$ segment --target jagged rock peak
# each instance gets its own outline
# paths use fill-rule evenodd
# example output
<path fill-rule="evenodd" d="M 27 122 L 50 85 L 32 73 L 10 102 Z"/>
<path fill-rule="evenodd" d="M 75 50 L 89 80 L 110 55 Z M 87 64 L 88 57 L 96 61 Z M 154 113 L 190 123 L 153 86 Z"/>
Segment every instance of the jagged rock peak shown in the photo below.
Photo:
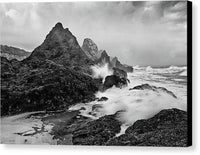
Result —
<path fill-rule="evenodd" d="M 84 50 L 97 52 L 98 51 L 98 47 L 97 46 L 92 39 L 88 38 L 85 38 L 83 42 L 82 49 Z"/>
<path fill-rule="evenodd" d="M 118 61 L 118 58 L 116 57 L 115 56 L 112 60 Z"/>
<path fill-rule="evenodd" d="M 85 38 L 83 42 L 82 49 L 88 57 L 89 58 L 93 60 L 94 60 L 98 59 L 101 55 L 101 51 L 98 51 L 98 47 L 97 46 L 93 40 L 89 38 Z"/>
<path fill-rule="evenodd" d="M 63 23 L 57 22 L 59 23 L 56 23 L 54 27 L 53 27 L 51 31 L 59 31 L 64 32 L 62 31 L 69 32 L 71 34 L 72 34 L 69 30 L 69 28 L 64 28 L 62 24 Z"/>
<path fill-rule="evenodd" d="M 54 26 L 54 30 L 55 28 L 58 29 L 64 29 L 62 23 L 59 22 L 55 24 L 57 25 Z"/>
<path fill-rule="evenodd" d="M 85 38 L 83 42 L 83 45 L 87 43 L 91 45 L 93 45 L 97 46 L 93 40 L 89 38 Z"/>
<path fill-rule="evenodd" d="M 52 49 L 59 46 L 72 47 L 80 48 L 80 46 L 79 46 L 75 36 L 70 32 L 68 28 L 64 29 L 62 23 L 58 22 L 51 30 L 46 37 L 44 41 L 40 47 L 44 49 Z"/>
<path fill-rule="evenodd" d="M 77 40 L 75 36 L 70 32 L 68 28 L 64 29 L 63 26 L 59 21 L 51 30 L 46 37 L 42 44 L 36 48 L 34 50 L 28 60 L 35 59 L 35 58 L 41 60 L 48 59 L 60 64 L 69 66 L 68 64 L 72 65 L 75 64 L 83 64 L 85 63 L 85 59 L 88 59 L 86 55 L 79 45 Z"/>
<path fill-rule="evenodd" d="M 97 62 L 98 63 L 103 64 L 108 63 L 109 67 L 110 65 L 110 57 L 105 50 L 103 51 L 102 51 L 101 55 Z"/>
<path fill-rule="evenodd" d="M 101 55 L 102 56 L 104 56 L 109 57 L 106 51 L 104 49 Z"/>

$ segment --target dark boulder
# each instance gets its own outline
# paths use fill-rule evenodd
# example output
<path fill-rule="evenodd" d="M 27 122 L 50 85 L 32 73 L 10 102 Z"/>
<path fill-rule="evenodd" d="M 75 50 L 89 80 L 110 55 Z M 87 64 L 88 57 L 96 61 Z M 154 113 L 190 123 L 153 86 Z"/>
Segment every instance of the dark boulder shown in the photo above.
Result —
<path fill-rule="evenodd" d="M 120 132 L 120 127 L 121 125 L 119 121 L 115 118 L 117 116 L 115 115 L 107 115 L 103 117 L 102 117 L 97 120 L 90 122 L 86 123 L 85 125 L 80 128 L 78 128 L 73 132 L 73 136 L 72 141 L 74 145 L 105 145 L 105 144 L 108 140 L 116 135 L 116 134 Z"/>
<path fill-rule="evenodd" d="M 109 99 L 106 97 L 102 97 L 96 101 L 100 102 L 103 101 L 107 101 Z"/>
<path fill-rule="evenodd" d="M 157 91 L 155 92 L 160 91 L 161 91 L 166 93 L 174 97 L 175 98 L 177 98 L 175 94 L 172 92 L 163 87 L 160 87 L 152 86 L 148 84 L 141 84 L 143 85 L 139 85 L 129 89 L 130 90 L 148 90 Z"/>
<path fill-rule="evenodd" d="M 115 75 L 121 78 L 125 78 L 126 80 L 127 76 L 127 72 L 125 72 L 125 71 L 118 68 L 115 68 L 114 66 L 113 71 L 113 75 Z"/>
<path fill-rule="evenodd" d="M 120 76 L 113 75 L 108 76 L 106 77 L 103 85 L 103 89 L 105 90 L 110 88 L 114 86 L 119 87 L 117 88 L 122 88 L 123 86 L 127 86 L 127 79 L 123 78 L 118 77 Z"/>
<path fill-rule="evenodd" d="M 168 110 L 163 110 L 150 119 L 143 120 L 139 120 L 137 121 L 124 132 L 126 133 L 118 137 L 112 139 L 107 142 L 106 145 L 121 145 L 142 146 L 187 146 L 187 112 L 177 109 L 166 109 Z"/>

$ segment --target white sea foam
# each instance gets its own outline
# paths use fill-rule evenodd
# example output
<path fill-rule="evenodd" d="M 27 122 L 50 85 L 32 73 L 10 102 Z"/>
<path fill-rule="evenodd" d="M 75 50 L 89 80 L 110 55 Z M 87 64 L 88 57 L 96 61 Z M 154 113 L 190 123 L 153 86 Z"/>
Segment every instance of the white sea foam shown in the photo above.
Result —
<path fill-rule="evenodd" d="M 147 72 L 152 73 L 158 73 L 162 74 L 167 73 L 167 74 L 176 73 L 184 71 L 188 70 L 187 69 L 187 67 L 185 66 L 180 67 L 178 66 L 171 66 L 167 68 L 152 68 L 151 66 L 147 66 L 146 69 Z M 141 66 L 140 69 L 143 69 Z M 139 70 L 138 68 L 137 70 Z"/>
<path fill-rule="evenodd" d="M 96 95 L 97 98 L 106 97 L 109 99 L 100 103 L 96 101 L 90 102 L 91 103 L 81 104 L 87 109 L 80 112 L 85 116 L 91 115 L 96 119 L 100 117 L 105 115 L 114 114 L 119 111 L 123 111 L 120 115 L 119 120 L 123 123 L 122 130 L 124 130 L 127 126 L 132 124 L 136 121 L 140 119 L 146 119 L 152 117 L 160 111 L 164 109 L 176 108 L 184 110 L 187 110 L 187 89 L 186 85 L 178 84 L 171 80 L 167 80 L 165 76 L 154 74 L 162 71 L 167 69 L 158 69 L 153 72 L 148 72 L 144 70 L 138 70 L 128 74 L 128 76 L 130 83 L 127 87 L 122 89 L 114 87 L 109 89 L 104 92 L 98 92 Z M 163 87 L 174 93 L 178 97 L 176 98 L 165 92 L 161 91 L 156 92 L 149 90 L 128 90 L 138 85 L 144 84 L 146 83 L 159 87 Z M 103 106 L 97 111 L 92 111 L 92 106 L 97 104 L 101 104 Z M 73 107 L 70 108 L 73 110 Z"/>
<path fill-rule="evenodd" d="M 152 71 L 154 69 L 150 66 L 147 66 L 146 69 L 146 71 Z"/>
<path fill-rule="evenodd" d="M 114 74 L 113 73 L 113 71 L 109 69 L 108 64 L 107 63 L 102 65 L 98 64 L 100 65 L 95 65 L 91 67 L 91 68 L 93 72 L 93 78 L 101 78 L 105 79 L 106 76 Z"/>
<path fill-rule="evenodd" d="M 103 104 L 103 108 L 101 109 L 102 113 L 106 114 L 106 115 L 115 113 L 118 111 L 123 111 L 120 116 L 121 123 L 122 122 L 126 124 L 131 124 L 140 119 L 146 119 L 151 117 L 163 109 L 174 108 L 183 109 L 181 110 L 186 110 L 186 105 L 179 100 L 166 93 L 162 92 L 157 92 L 146 90 L 131 90 L 125 89 L 113 88 L 105 92 L 97 94 L 97 96 L 102 97 L 100 96 L 105 96 L 109 98 L 109 100 Z"/>

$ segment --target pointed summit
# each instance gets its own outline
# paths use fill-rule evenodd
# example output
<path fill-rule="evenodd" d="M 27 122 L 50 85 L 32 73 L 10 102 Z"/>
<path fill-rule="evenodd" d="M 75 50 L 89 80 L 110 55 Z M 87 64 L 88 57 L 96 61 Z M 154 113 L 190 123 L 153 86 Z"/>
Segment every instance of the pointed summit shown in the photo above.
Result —
<path fill-rule="evenodd" d="M 101 54 L 101 51 L 99 51 L 97 46 L 93 40 L 89 38 L 85 38 L 83 42 L 82 49 L 88 57 L 89 59 L 94 60 L 98 60 L 96 59 L 100 58 Z"/>
<path fill-rule="evenodd" d="M 48 34 L 45 39 L 43 43 L 35 49 L 34 50 L 29 58 L 30 59 L 34 58 L 35 59 L 43 60 L 48 59 L 60 64 L 70 66 L 69 64 L 71 64 L 84 63 L 85 59 L 89 59 L 87 57 L 79 45 L 75 36 L 70 32 L 68 28 L 64 29 L 61 23 L 59 21 L 52 29 Z"/>
<path fill-rule="evenodd" d="M 101 53 L 101 55 L 99 59 L 98 59 L 97 63 L 103 64 L 108 63 L 110 66 L 110 57 L 105 50 Z"/>
<path fill-rule="evenodd" d="M 54 28 L 63 29 L 64 29 L 62 23 L 58 22 L 54 27 Z"/>
<path fill-rule="evenodd" d="M 114 57 L 111 61 L 112 66 L 115 67 L 116 67 L 117 61 L 118 63 L 118 58 L 116 57 Z"/>

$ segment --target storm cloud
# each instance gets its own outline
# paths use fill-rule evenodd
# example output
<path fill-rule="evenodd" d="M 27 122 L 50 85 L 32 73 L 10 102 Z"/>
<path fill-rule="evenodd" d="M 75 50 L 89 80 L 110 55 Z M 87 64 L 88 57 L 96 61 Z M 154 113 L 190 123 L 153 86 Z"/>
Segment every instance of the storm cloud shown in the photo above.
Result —
<path fill-rule="evenodd" d="M 148 65 L 155 66 L 178 65 L 186 65 L 187 47 L 187 1 L 146 1 L 141 2 L 97 2 L 53 3 L 10 3 L 0 4 L 0 30 L 1 34 L 0 43 L 3 44 L 19 47 L 31 51 L 42 43 L 46 35 L 57 22 L 61 22 L 64 27 L 68 27 L 71 32 L 75 35 L 81 47 L 84 38 L 91 38 L 98 46 L 98 48 L 106 50 L 109 55 L 118 57 L 122 63 L 133 65 L 147 66 Z"/>

